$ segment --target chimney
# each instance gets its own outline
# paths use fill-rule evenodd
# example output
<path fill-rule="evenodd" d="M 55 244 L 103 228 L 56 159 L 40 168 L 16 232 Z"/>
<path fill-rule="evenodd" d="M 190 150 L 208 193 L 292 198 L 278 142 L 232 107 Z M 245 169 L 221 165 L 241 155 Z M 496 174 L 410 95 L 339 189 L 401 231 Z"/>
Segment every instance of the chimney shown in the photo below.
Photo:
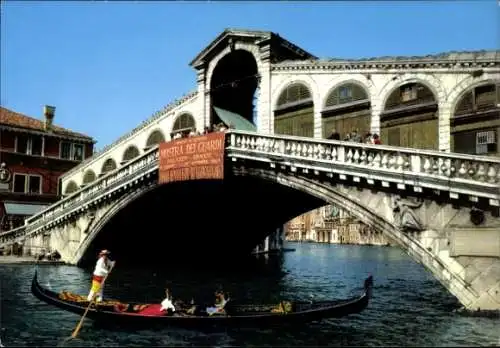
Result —
<path fill-rule="evenodd" d="M 52 127 L 54 117 L 55 113 L 55 107 L 53 106 L 45 105 L 44 108 L 44 116 L 45 120 L 44 127 L 46 131 L 50 131 Z"/>

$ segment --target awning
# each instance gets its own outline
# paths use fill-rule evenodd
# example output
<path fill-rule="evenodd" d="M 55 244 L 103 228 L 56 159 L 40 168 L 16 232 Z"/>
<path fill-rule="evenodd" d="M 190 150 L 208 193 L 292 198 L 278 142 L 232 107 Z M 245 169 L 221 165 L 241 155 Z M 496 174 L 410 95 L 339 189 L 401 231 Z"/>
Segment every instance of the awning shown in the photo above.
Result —
<path fill-rule="evenodd" d="M 47 205 L 34 204 L 16 203 L 4 203 L 5 210 L 7 215 L 13 215 L 32 216 L 48 207 Z"/>
<path fill-rule="evenodd" d="M 227 125 L 232 125 L 236 130 L 249 131 L 256 132 L 257 130 L 256 126 L 251 122 L 246 119 L 240 115 L 227 110 L 216 107 L 213 108 L 221 120 Z"/>

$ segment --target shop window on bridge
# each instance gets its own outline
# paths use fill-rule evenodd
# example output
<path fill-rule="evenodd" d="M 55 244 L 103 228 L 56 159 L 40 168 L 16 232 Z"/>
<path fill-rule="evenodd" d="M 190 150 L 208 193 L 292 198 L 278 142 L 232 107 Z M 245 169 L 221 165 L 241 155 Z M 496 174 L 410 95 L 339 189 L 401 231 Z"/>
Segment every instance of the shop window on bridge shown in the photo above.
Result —
<path fill-rule="evenodd" d="M 485 155 L 498 156 L 500 153 L 498 146 L 498 133 L 500 129 L 500 82 L 491 81 L 467 90 L 463 95 L 459 97 L 451 119 L 451 148 L 453 152 L 477 155 Z"/>
<path fill-rule="evenodd" d="M 38 175 L 32 175 L 15 173 L 13 179 L 13 193 L 36 194 L 42 194 L 42 176 Z"/>
<path fill-rule="evenodd" d="M 117 168 L 116 162 L 113 159 L 109 158 L 104 162 L 104 163 L 102 167 L 101 174 L 105 174 L 114 170 Z"/>
<path fill-rule="evenodd" d="M 454 151 L 455 152 L 473 155 L 497 155 L 498 151 L 497 138 L 498 130 L 485 130 L 477 131 L 472 131 L 456 133 L 453 135 Z"/>
<path fill-rule="evenodd" d="M 146 142 L 146 148 L 150 148 L 159 144 L 165 141 L 165 138 L 163 134 L 160 130 L 154 130 L 149 136 Z"/>
<path fill-rule="evenodd" d="M 94 171 L 90 169 L 86 171 L 84 175 L 83 180 L 82 179 L 83 184 L 88 184 L 96 180 L 96 175 Z"/>
<path fill-rule="evenodd" d="M 139 156 L 140 154 L 139 150 L 136 146 L 132 145 L 131 144 L 125 151 L 123 155 L 122 162 L 126 162 L 131 160 Z"/>
<path fill-rule="evenodd" d="M 195 131 L 196 127 L 195 119 L 194 118 L 191 114 L 185 113 L 179 116 L 175 121 L 172 130 L 171 135 L 172 139 L 177 133 L 181 133 L 182 136 L 187 136 L 190 132 Z"/>
<path fill-rule="evenodd" d="M 308 87 L 301 83 L 293 83 L 287 87 L 280 94 L 274 114 L 274 130 L 275 134 L 292 135 L 309 137 L 313 137 L 314 133 L 314 118 L 313 101 L 311 93 Z"/>
<path fill-rule="evenodd" d="M 347 134 L 355 130 L 360 134 L 364 134 L 370 131 L 371 119 L 371 105 L 367 90 L 362 86 L 355 83 L 346 83 L 332 90 L 328 95 L 322 113 L 322 128 L 323 138 L 328 138 L 334 131 L 339 133 L 341 140 L 345 138 Z"/>
<path fill-rule="evenodd" d="M 78 190 L 78 186 L 74 181 L 70 181 L 67 185 L 65 189 L 65 190 L 64 194 L 67 195 L 71 194 L 77 191 Z"/>
<path fill-rule="evenodd" d="M 381 123 L 381 139 L 383 144 L 420 149 L 424 149 L 437 150 L 439 141 L 438 108 L 438 102 L 436 97 L 430 88 L 421 83 L 415 82 L 404 84 L 391 92 L 386 100 L 380 119 Z"/>
<path fill-rule="evenodd" d="M 42 137 L 38 136 L 18 135 L 15 140 L 16 152 L 29 155 L 40 156 L 43 154 L 43 141 Z"/>

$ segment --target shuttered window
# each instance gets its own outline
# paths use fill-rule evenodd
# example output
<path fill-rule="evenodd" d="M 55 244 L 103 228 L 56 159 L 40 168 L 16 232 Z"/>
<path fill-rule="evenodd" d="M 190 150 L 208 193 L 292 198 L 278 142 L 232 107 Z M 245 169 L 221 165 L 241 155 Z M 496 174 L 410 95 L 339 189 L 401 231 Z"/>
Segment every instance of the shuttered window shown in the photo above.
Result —
<path fill-rule="evenodd" d="M 291 104 L 295 104 L 301 101 L 307 101 L 311 99 L 311 94 L 308 88 L 304 84 L 300 83 L 296 83 L 289 86 L 281 93 L 277 103 L 278 108 L 286 107 L 286 105 Z"/>
<path fill-rule="evenodd" d="M 333 90 L 328 96 L 324 107 L 331 107 L 347 103 L 363 100 L 368 100 L 368 96 L 365 90 L 360 86 L 356 84 L 350 83 L 341 86 Z"/>

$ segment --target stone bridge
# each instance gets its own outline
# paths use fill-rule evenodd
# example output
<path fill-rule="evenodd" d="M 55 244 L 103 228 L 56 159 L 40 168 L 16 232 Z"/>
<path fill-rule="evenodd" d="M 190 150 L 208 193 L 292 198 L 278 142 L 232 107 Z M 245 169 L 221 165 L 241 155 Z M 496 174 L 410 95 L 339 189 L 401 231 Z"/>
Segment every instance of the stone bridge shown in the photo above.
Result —
<path fill-rule="evenodd" d="M 499 205 L 500 159 L 394 147 L 300 137 L 258 134 L 250 132 L 231 131 L 226 134 L 226 181 L 230 182 L 230 191 L 249 183 L 237 181 L 241 178 L 256 178 L 247 194 L 257 190 L 259 195 L 268 190 L 278 187 L 287 187 L 292 192 L 302 192 L 304 196 L 286 196 L 291 193 L 274 191 L 267 197 L 259 196 L 264 202 L 276 195 L 274 203 L 295 200 L 282 211 L 272 210 L 275 220 L 264 220 L 271 226 L 258 226 L 262 230 L 254 231 L 254 238 L 240 240 L 243 246 L 252 247 L 264 236 L 292 217 L 323 204 L 335 204 L 349 211 L 366 223 L 389 235 L 414 259 L 426 267 L 468 309 L 500 309 L 500 264 Z M 158 148 L 154 147 L 112 172 L 101 177 L 38 214 L 28 219 L 23 227 L 0 235 L 0 245 L 23 241 L 26 249 L 43 246 L 59 250 L 65 261 L 78 264 L 89 252 L 93 258 L 96 249 L 104 246 L 96 242 L 101 234 L 111 236 L 105 243 L 119 244 L 116 230 L 103 231 L 113 218 L 140 197 L 176 184 L 158 185 Z M 189 186 L 184 186 L 176 192 L 163 193 L 175 201 Z M 248 198 L 232 196 L 226 205 L 238 204 Z M 139 238 L 148 238 L 138 232 L 128 246 L 140 244 Z M 201 231 L 194 231 L 194 235 L 188 238 L 193 244 Z M 167 228 L 165 233 L 175 233 Z M 259 191 L 258 186 L 267 187 Z"/>
<path fill-rule="evenodd" d="M 196 90 L 158 111 L 140 125 L 61 177 L 63 199 L 44 211 L 26 220 L 25 226 L 0 235 L 0 247 L 22 241 L 26 250 L 46 247 L 58 250 L 66 261 L 80 265 L 100 247 L 112 248 L 120 262 L 135 255 L 137 260 L 154 252 L 162 258 L 178 249 L 193 258 L 209 249 L 214 254 L 248 251 L 287 220 L 324 204 L 337 204 L 394 239 L 418 262 L 424 265 L 468 309 L 500 309 L 500 236 L 498 230 L 499 184 L 500 166 L 498 139 L 500 124 L 500 51 L 453 52 L 421 57 L 388 57 L 348 60 L 335 58 L 322 60 L 273 32 L 226 29 L 189 63 L 196 71 Z M 223 181 L 206 181 L 158 185 L 158 145 L 181 133 L 199 131 L 221 121 L 238 129 L 227 133 L 225 176 Z M 353 130 L 379 134 L 384 145 L 371 145 L 325 139 L 335 129 L 342 139 Z"/>

